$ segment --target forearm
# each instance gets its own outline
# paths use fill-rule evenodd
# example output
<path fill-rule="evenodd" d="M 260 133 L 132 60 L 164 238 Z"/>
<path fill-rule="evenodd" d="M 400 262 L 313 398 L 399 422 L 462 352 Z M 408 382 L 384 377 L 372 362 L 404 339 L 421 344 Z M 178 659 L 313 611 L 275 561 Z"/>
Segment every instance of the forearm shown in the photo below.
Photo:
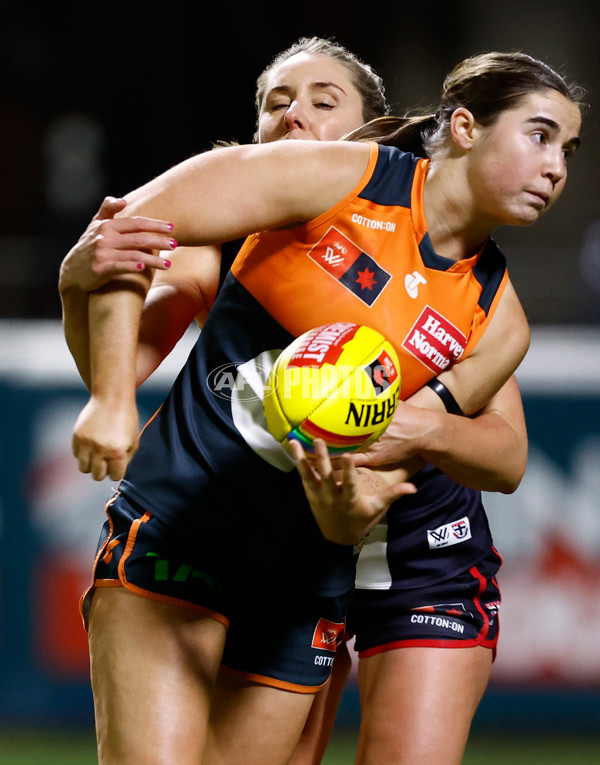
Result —
<path fill-rule="evenodd" d="M 416 455 L 434 464 L 458 482 L 473 488 L 489 491 L 513 492 L 517 487 L 526 468 L 527 452 L 527 433 L 521 397 L 514 375 L 473 419 L 447 413 L 441 400 L 429 387 L 422 388 L 406 402 L 400 402 L 393 420 L 382 439 L 354 460 L 357 465 L 374 466 L 400 462 Z"/>
<path fill-rule="evenodd" d="M 61 299 L 63 330 L 68 347 L 75 362 L 80 375 L 89 391 L 91 381 L 90 372 L 89 343 L 88 306 L 89 293 L 76 289 L 59 290 Z"/>
<path fill-rule="evenodd" d="M 89 295 L 89 345 L 90 367 L 90 392 L 95 398 L 117 404 L 122 401 L 135 401 L 137 347 L 140 321 L 147 285 L 147 280 L 127 281 L 120 280 L 114 282 Z"/>
<path fill-rule="evenodd" d="M 145 292 L 140 284 L 116 282 L 91 294 L 89 300 L 90 346 L 90 399 L 78 417 L 73 433 L 73 451 L 82 472 L 91 474 L 95 480 L 102 480 L 107 474 L 114 480 L 120 480 L 124 475 L 128 464 L 138 447 L 139 421 L 136 403 L 136 387 L 135 360 L 139 323 Z"/>
<path fill-rule="evenodd" d="M 527 457 L 527 438 L 500 414 L 490 410 L 473 419 L 452 415 L 429 412 L 423 417 L 429 425 L 423 432 L 418 450 L 419 455 L 437 467 L 457 482 L 475 489 L 511 493 L 517 488 L 525 470 Z"/>

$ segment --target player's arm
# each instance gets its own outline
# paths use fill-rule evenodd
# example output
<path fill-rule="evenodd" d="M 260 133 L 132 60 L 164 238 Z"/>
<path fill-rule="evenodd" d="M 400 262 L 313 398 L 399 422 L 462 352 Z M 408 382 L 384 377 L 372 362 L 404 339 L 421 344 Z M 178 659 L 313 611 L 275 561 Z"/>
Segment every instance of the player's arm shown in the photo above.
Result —
<path fill-rule="evenodd" d="M 58 287 L 62 305 L 63 328 L 66 340 L 82 378 L 88 388 L 91 382 L 89 348 L 88 305 L 89 293 L 102 287 L 115 278 L 139 270 L 140 266 L 161 269 L 167 269 L 166 260 L 152 253 L 152 248 L 170 250 L 174 243 L 171 224 L 166 221 L 140 218 L 124 219 L 115 219 L 116 215 L 126 207 L 126 200 L 112 197 L 107 197 L 76 244 L 63 259 L 60 269 Z"/>
<path fill-rule="evenodd" d="M 147 288 L 121 277 L 121 281 L 114 281 L 89 296 L 90 337 L 90 399 L 80 414 L 75 424 L 72 444 L 81 472 L 91 473 L 95 480 L 103 480 L 108 474 L 114 481 L 122 478 L 128 463 L 137 449 L 139 425 L 135 394 L 136 390 L 135 366 L 139 321 Z"/>
<path fill-rule="evenodd" d="M 371 156 L 371 148 L 367 144 L 302 142 L 295 141 L 253 146 L 242 146 L 210 151 L 181 163 L 128 196 L 128 204 L 120 217 L 142 216 L 173 221 L 173 235 L 182 245 L 193 246 L 228 241 L 265 228 L 275 228 L 306 221 L 324 212 L 349 193 L 363 176 Z M 126 281 L 124 276 L 112 289 L 110 284 L 89 298 L 91 398 L 78 419 L 74 430 L 73 449 L 83 472 L 92 472 L 94 478 L 101 479 L 108 473 L 115 480 L 120 479 L 137 446 L 135 399 L 135 362 L 141 311 L 149 283 L 147 275 L 143 272 Z"/>
<path fill-rule="evenodd" d="M 219 282 L 221 254 L 220 246 L 189 247 L 179 247 L 170 253 L 171 267 L 166 271 L 156 271 L 145 300 L 141 318 L 136 361 L 136 382 L 138 386 L 153 373 L 172 350 L 194 320 L 202 327 L 215 300 Z"/>
<path fill-rule="evenodd" d="M 90 368 L 91 384 L 91 398 L 75 425 L 73 447 L 82 472 L 90 472 L 97 481 L 108 475 L 115 479 L 120 479 L 136 449 L 139 426 L 134 393 L 135 388 L 155 370 L 181 337 L 193 319 L 203 323 L 214 300 L 218 286 L 220 259 L 220 248 L 198 248 L 177 248 L 172 254 L 172 268 L 165 272 L 158 272 L 147 294 L 143 288 L 135 290 L 135 284 L 116 281 L 90 295 L 90 313 L 102 328 L 102 332 L 93 324 L 89 342 L 89 355 L 95 365 Z M 140 300 L 144 301 L 138 338 L 123 329 L 133 313 L 139 310 Z M 122 364 L 133 355 L 134 364 Z M 115 377 L 101 373 L 105 369 L 109 370 Z M 103 413 L 108 410 L 110 417 Z"/>
<path fill-rule="evenodd" d="M 463 412 L 469 415 L 480 411 L 491 398 L 504 384 L 515 371 L 523 359 L 528 349 L 530 341 L 530 329 L 523 309 L 510 281 L 506 287 L 498 306 L 488 326 L 470 355 L 439 375 L 439 380 L 451 391 Z"/>
<path fill-rule="evenodd" d="M 527 459 L 527 433 L 521 397 L 514 375 L 479 413 L 471 418 L 446 413 L 440 400 L 430 400 L 430 396 L 414 396 L 411 404 L 400 402 L 392 433 L 384 435 L 394 442 L 395 455 L 403 460 L 416 455 L 433 464 L 457 482 L 475 489 L 510 493 L 516 490 L 525 471 Z M 373 453 L 355 461 L 358 465 L 374 464 L 378 454 L 377 445 Z M 381 449 L 387 448 L 382 440 Z M 439 408 L 421 408 L 430 406 Z"/>
<path fill-rule="evenodd" d="M 264 229 L 292 226 L 316 217 L 330 208 L 354 189 L 366 171 L 371 155 L 371 147 L 366 144 L 343 142 L 284 141 L 267 144 L 236 146 L 213 150 L 186 160 L 127 196 L 128 204 L 124 214 L 163 218 L 174 223 L 173 235 L 181 245 L 192 246 L 230 241 Z"/>
<path fill-rule="evenodd" d="M 90 384 L 89 355 L 88 294 L 122 274 L 138 271 L 140 265 L 157 268 L 144 305 L 141 321 L 136 367 L 136 381 L 139 386 L 157 368 L 170 352 L 194 319 L 202 326 L 215 299 L 219 281 L 221 254 L 220 246 L 196 248 L 178 247 L 155 256 L 139 249 L 140 243 L 148 247 L 174 243 L 167 223 L 162 221 L 150 221 L 145 224 L 150 228 L 164 229 L 164 233 L 140 229 L 145 219 L 130 219 L 138 228 L 135 236 L 123 229 L 129 220 L 114 219 L 113 215 L 124 209 L 126 201 L 110 198 L 105 200 L 84 235 L 63 260 L 60 271 L 59 290 L 63 306 L 63 322 L 66 339 L 84 382 Z"/>
<path fill-rule="evenodd" d="M 392 464 L 418 455 L 442 469 L 453 479 L 470 487 L 490 491 L 512 492 L 516 489 L 525 470 L 527 454 L 527 437 L 521 396 L 512 373 L 525 354 L 529 341 L 529 329 L 516 295 L 509 285 L 490 324 L 470 356 L 439 376 L 438 380 L 444 384 L 465 412 L 479 415 L 470 418 L 447 414 L 443 403 L 436 393 L 428 387 L 424 387 L 399 406 L 384 436 L 364 453 L 355 455 L 355 464 L 366 466 Z M 497 385 L 503 386 L 496 392 Z"/>

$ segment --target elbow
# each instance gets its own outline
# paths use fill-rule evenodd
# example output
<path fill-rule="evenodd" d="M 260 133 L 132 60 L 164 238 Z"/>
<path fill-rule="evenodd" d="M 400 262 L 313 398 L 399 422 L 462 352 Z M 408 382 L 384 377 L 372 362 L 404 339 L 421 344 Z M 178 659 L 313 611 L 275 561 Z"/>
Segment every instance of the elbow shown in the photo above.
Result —
<path fill-rule="evenodd" d="M 502 479 L 498 482 L 498 486 L 490 490 L 508 495 L 514 493 L 518 487 L 521 479 L 516 480 L 512 480 Z"/>
<path fill-rule="evenodd" d="M 512 494 L 517 490 L 525 473 L 526 465 L 526 460 L 524 460 L 520 463 L 515 465 L 512 470 L 509 471 L 498 477 L 498 487 L 492 490 L 505 494 Z"/>

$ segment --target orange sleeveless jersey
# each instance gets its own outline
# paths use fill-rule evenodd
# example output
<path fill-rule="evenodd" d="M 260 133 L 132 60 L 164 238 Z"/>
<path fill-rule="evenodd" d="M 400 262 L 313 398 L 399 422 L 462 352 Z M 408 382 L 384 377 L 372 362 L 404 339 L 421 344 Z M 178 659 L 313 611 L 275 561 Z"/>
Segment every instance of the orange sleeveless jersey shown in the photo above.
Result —
<path fill-rule="evenodd" d="M 278 232 L 263 232 L 248 238 L 232 266 L 233 275 L 286 330 L 296 336 L 314 327 L 333 321 L 351 321 L 376 328 L 394 344 L 400 358 L 402 373 L 402 398 L 407 398 L 423 384 L 472 351 L 496 309 L 508 279 L 504 257 L 491 239 L 479 255 L 456 262 L 435 254 L 429 239 L 423 207 L 423 188 L 429 162 L 389 147 L 372 144 L 368 168 L 357 187 L 333 208 L 305 225 Z"/>

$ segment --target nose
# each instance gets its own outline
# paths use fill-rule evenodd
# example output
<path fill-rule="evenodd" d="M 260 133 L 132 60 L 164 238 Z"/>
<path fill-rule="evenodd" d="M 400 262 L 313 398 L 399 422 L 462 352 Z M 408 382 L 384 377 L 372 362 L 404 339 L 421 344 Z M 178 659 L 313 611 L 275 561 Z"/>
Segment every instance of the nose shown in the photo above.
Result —
<path fill-rule="evenodd" d="M 553 151 L 548 158 L 548 163 L 546 167 L 545 175 L 552 181 L 553 185 L 558 184 L 566 175 L 567 168 L 566 167 L 566 160 L 561 146 L 559 151 Z"/>
<path fill-rule="evenodd" d="M 296 129 L 300 129 L 302 130 L 307 128 L 307 116 L 305 111 L 297 100 L 294 100 L 285 112 L 285 123 L 288 130 Z"/>

